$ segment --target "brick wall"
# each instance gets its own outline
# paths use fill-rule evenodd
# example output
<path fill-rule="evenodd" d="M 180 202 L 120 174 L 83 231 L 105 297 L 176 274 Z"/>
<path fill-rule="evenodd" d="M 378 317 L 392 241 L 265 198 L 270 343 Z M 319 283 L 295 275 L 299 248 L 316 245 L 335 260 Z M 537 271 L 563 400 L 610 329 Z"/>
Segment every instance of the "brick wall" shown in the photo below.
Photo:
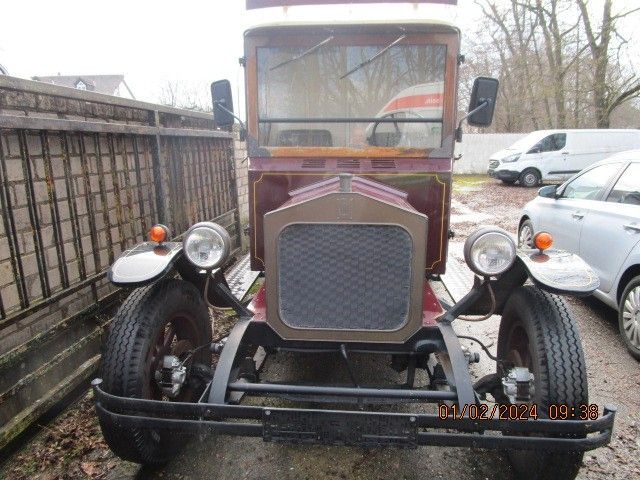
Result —
<path fill-rule="evenodd" d="M 236 178 L 238 197 L 238 205 L 240 217 L 240 225 L 242 230 L 249 222 L 248 187 L 248 162 L 246 142 L 239 142 L 239 133 L 236 129 L 234 133 L 235 137 L 234 144 L 234 153 L 236 172 Z M 247 235 L 242 234 L 242 241 L 243 249 L 248 249 L 248 244 L 249 240 Z"/>

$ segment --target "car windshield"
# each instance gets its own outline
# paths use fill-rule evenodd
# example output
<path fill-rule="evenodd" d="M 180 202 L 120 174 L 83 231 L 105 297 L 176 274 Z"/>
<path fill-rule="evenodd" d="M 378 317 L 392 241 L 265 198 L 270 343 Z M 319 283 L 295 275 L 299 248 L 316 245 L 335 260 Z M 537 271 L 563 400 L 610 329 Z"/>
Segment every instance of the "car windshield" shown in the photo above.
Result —
<path fill-rule="evenodd" d="M 517 141 L 504 150 L 510 150 L 522 152 L 529 150 L 536 142 L 544 136 L 540 133 L 536 132 L 525 136 Z"/>
<path fill-rule="evenodd" d="M 401 36 L 379 45 L 336 45 L 334 41 L 327 41 L 318 47 L 314 44 L 304 47 L 260 47 L 257 51 L 259 142 L 265 146 L 296 147 L 333 147 L 364 148 L 374 146 L 427 149 L 441 146 L 446 45 L 411 45 Z"/>

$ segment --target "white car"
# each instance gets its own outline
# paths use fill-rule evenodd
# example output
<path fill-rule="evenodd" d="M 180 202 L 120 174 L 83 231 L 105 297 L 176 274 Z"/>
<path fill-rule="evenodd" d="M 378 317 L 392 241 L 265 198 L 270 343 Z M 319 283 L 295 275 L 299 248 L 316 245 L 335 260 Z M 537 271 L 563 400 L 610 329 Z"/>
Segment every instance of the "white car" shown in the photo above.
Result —
<path fill-rule="evenodd" d="M 566 129 L 562 130 L 545 130 L 535 131 L 522 138 L 506 149 L 497 152 L 491 155 L 488 168 L 488 175 L 511 184 L 518 181 L 520 185 L 528 187 L 536 186 L 542 181 L 563 181 L 587 167 L 616 153 L 628 150 L 640 148 L 640 130 L 608 129 Z"/>
<path fill-rule="evenodd" d="M 525 205 L 520 220 L 518 238 L 520 244 L 531 246 L 534 233 L 545 230 L 553 235 L 555 247 L 577 254 L 585 260 L 600 277 L 600 287 L 593 295 L 619 311 L 619 328 L 625 344 L 634 357 L 640 361 L 640 149 L 614 155 L 585 169 L 560 186 L 550 185 L 540 189 L 539 196 Z"/>

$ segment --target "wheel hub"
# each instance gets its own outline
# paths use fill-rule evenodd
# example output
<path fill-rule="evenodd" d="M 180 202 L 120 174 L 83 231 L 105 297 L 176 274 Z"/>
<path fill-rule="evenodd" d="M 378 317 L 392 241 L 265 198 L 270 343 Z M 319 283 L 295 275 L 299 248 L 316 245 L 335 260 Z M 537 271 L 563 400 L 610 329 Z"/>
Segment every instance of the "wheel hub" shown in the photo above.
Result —
<path fill-rule="evenodd" d="M 174 398 L 178 396 L 183 385 L 186 379 L 186 367 L 183 362 L 181 362 L 179 358 L 173 355 L 167 355 L 163 357 L 161 368 L 155 371 L 155 378 L 157 383 L 163 394 L 170 398 Z"/>
<path fill-rule="evenodd" d="M 507 375 L 502 380 L 504 394 L 508 397 L 511 404 L 525 403 L 529 403 L 532 399 L 534 392 L 534 376 L 527 367 L 514 367 L 508 371 Z"/>

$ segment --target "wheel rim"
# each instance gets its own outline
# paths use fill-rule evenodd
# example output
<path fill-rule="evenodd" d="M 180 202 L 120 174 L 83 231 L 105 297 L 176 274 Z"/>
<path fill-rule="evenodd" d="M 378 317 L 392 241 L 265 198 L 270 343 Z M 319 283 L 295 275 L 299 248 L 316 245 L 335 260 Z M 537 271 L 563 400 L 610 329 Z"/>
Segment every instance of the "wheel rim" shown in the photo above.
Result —
<path fill-rule="evenodd" d="M 533 247 L 533 231 L 529 224 L 524 224 L 520 231 L 518 240 L 520 246 Z"/>
<path fill-rule="evenodd" d="M 624 301 L 622 316 L 622 323 L 624 334 L 629 341 L 635 348 L 640 349 L 640 286 L 638 286 L 629 291 Z"/>
<path fill-rule="evenodd" d="M 168 320 L 164 325 L 157 333 L 155 338 L 151 345 L 147 361 L 148 370 L 147 373 L 149 398 L 156 400 L 162 400 L 183 401 L 188 400 L 191 393 L 187 388 L 183 388 L 176 398 L 170 399 L 164 395 L 158 386 L 155 379 L 155 373 L 165 355 L 174 355 L 183 360 L 187 352 L 197 347 L 198 337 L 197 328 L 190 317 L 177 315 Z"/>
<path fill-rule="evenodd" d="M 523 327 L 517 326 L 511 331 L 506 348 L 506 361 L 516 367 L 525 367 L 532 371 L 532 359 L 529 346 L 529 339 L 527 334 Z"/>
<path fill-rule="evenodd" d="M 534 185 L 537 183 L 537 179 L 534 173 L 527 173 L 524 178 L 525 180 L 525 184 L 528 185 Z"/>

